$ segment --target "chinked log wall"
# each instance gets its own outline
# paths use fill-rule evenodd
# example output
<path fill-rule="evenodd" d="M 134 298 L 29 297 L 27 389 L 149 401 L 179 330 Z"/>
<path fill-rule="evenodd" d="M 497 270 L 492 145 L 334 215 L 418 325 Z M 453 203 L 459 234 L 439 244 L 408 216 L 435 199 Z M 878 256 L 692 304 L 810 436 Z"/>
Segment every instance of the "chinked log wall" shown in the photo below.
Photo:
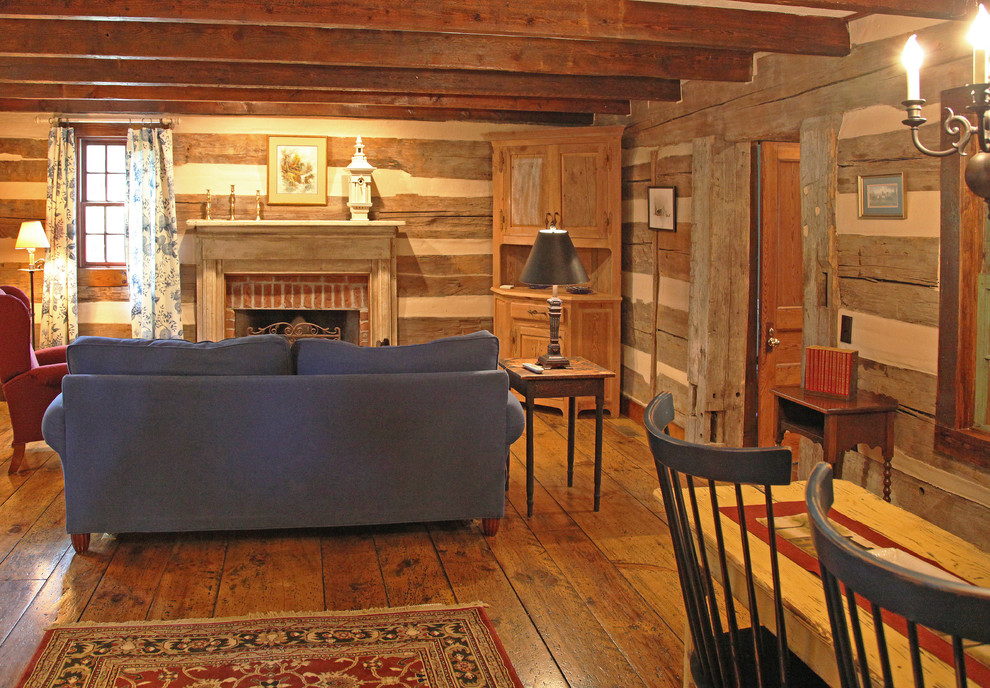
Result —
<path fill-rule="evenodd" d="M 723 270 L 724 253 L 706 265 L 690 252 L 697 218 L 712 216 L 705 202 L 749 205 L 749 198 L 695 198 L 711 184 L 694 179 L 695 158 L 716 144 L 727 149 L 739 142 L 786 140 L 802 142 L 803 224 L 833 272 L 830 305 L 854 316 L 854 344 L 860 345 L 860 387 L 897 397 L 894 501 L 986 548 L 990 547 L 990 504 L 985 473 L 933 451 L 938 312 L 939 162 L 916 152 L 901 121 L 904 80 L 898 57 L 906 36 L 916 31 L 922 44 L 935 47 L 922 73 L 922 88 L 934 118 L 943 86 L 966 83 L 971 69 L 962 23 L 874 23 L 869 19 L 853 23 L 854 50 L 848 58 L 819 58 L 772 55 L 761 58 L 751 84 L 684 83 L 683 100 L 678 104 L 637 103 L 624 139 L 624 285 L 623 329 L 625 394 L 645 404 L 661 388 L 674 391 L 680 422 L 688 423 L 694 397 L 688 382 L 689 360 L 708 354 L 690 334 L 688 300 L 695 307 L 693 280 L 708 280 L 706 269 Z M 904 172 L 907 220 L 869 220 L 857 218 L 858 176 Z M 676 186 L 679 199 L 677 233 L 648 230 L 646 191 L 649 186 Z M 846 478 L 880 489 L 879 463 L 854 453 L 846 459 Z M 837 325 L 812 317 L 812 340 L 804 343 L 835 344 L 819 340 Z M 937 148 L 937 124 L 924 126 L 922 140 Z M 804 442 L 805 465 L 821 452 Z M 838 188 L 833 199 L 821 192 L 832 185 Z M 809 313 L 816 317 L 820 306 L 811 303 Z"/>
<path fill-rule="evenodd" d="M 499 125 L 423 124 L 372 120 L 359 124 L 321 120 L 300 127 L 297 119 L 290 130 L 277 119 L 182 117 L 174 130 L 175 185 L 179 232 L 185 232 L 186 220 L 204 217 L 207 187 L 213 195 L 213 218 L 227 219 L 230 184 L 236 184 L 236 218 L 255 217 L 255 190 L 260 187 L 264 205 L 268 135 L 320 135 L 328 131 L 329 181 L 339 180 L 326 206 L 263 206 L 264 219 L 346 219 L 350 216 L 339 183 L 341 169 L 349 163 L 357 133 L 380 132 L 379 136 L 364 136 L 368 158 L 376 167 L 372 214 L 373 219 L 405 221 L 398 235 L 397 277 L 400 343 L 417 343 L 440 337 L 492 327 L 491 282 L 491 146 L 480 135 Z M 0 199 L 0 238 L 14 239 L 21 220 L 45 218 L 44 184 L 46 179 L 47 125 L 39 125 L 35 137 L 5 135 L 4 114 L 0 114 Z M 81 270 L 79 275 L 80 333 L 129 337 L 126 281 L 122 270 Z M 190 250 L 182 252 L 183 307 L 187 339 L 195 336 L 195 267 Z M 27 284 L 25 273 L 17 271 L 23 264 L 8 262 L 0 265 L 0 278 L 4 284 Z M 233 133 L 247 129 L 266 133 Z"/>

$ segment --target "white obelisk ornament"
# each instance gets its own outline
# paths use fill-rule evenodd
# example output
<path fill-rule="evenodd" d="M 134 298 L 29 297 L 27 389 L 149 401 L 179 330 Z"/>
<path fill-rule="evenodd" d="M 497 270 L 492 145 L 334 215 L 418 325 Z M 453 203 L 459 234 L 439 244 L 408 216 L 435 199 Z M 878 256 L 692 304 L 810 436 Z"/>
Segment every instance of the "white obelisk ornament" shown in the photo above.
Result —
<path fill-rule="evenodd" d="M 350 163 L 346 168 L 350 176 L 348 206 L 351 213 L 351 220 L 368 220 L 371 206 L 371 192 L 372 174 L 376 168 L 369 163 L 364 152 L 364 145 L 360 136 L 356 139 L 355 152 Z"/>

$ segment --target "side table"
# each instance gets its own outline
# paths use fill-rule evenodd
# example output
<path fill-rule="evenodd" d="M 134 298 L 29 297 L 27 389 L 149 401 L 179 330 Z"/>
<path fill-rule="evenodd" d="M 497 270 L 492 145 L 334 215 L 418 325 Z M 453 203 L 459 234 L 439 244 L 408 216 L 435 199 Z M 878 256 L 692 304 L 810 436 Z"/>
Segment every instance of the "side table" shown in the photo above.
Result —
<path fill-rule="evenodd" d="M 594 510 L 598 511 L 600 507 L 604 396 L 606 378 L 614 377 L 615 373 L 580 357 L 571 357 L 568 368 L 547 369 L 540 373 L 535 373 L 522 367 L 522 363 L 535 363 L 534 359 L 517 358 L 500 360 L 500 365 L 508 374 L 511 388 L 521 394 L 525 400 L 526 415 L 527 487 L 527 517 L 532 516 L 534 487 L 534 453 L 533 410 L 536 398 L 568 397 L 568 487 L 573 486 L 574 444 L 576 411 L 575 396 L 594 396 L 596 401 L 596 416 Z"/>
<path fill-rule="evenodd" d="M 884 461 L 883 472 L 883 500 L 890 502 L 891 470 L 894 445 L 894 420 L 898 402 L 891 397 L 860 391 L 854 399 L 843 399 L 809 393 L 799 386 L 772 389 L 776 402 L 772 407 L 776 417 L 772 422 L 775 432 L 775 442 L 779 444 L 785 432 L 795 432 L 823 446 L 824 461 L 832 464 L 835 478 L 840 480 L 845 452 L 853 449 L 860 443 L 881 449 Z"/>

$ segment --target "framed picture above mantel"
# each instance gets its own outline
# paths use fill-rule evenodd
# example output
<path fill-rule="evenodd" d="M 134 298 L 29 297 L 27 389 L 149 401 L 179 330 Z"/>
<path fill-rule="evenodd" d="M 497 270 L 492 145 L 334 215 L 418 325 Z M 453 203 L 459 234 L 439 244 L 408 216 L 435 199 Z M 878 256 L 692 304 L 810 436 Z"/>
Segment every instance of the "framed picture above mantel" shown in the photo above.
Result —
<path fill-rule="evenodd" d="M 327 201 L 327 137 L 304 137 L 270 136 L 268 140 L 268 205 L 325 205 Z"/>

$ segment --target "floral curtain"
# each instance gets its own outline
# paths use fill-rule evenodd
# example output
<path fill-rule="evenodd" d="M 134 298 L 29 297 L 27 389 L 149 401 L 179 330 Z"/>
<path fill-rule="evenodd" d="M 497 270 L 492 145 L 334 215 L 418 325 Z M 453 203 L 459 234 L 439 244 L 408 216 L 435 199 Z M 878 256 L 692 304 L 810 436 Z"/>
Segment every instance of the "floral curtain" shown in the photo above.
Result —
<path fill-rule="evenodd" d="M 129 129 L 126 148 L 127 186 L 127 268 L 131 311 L 132 337 L 148 339 L 182 338 L 181 300 L 173 174 L 172 131 L 166 128 Z"/>
<path fill-rule="evenodd" d="M 46 222 L 50 244 L 44 267 L 41 316 L 41 348 L 69 344 L 78 335 L 76 233 L 76 162 L 74 129 L 67 127 L 51 127 L 48 139 L 48 177 L 46 207 Z"/>

